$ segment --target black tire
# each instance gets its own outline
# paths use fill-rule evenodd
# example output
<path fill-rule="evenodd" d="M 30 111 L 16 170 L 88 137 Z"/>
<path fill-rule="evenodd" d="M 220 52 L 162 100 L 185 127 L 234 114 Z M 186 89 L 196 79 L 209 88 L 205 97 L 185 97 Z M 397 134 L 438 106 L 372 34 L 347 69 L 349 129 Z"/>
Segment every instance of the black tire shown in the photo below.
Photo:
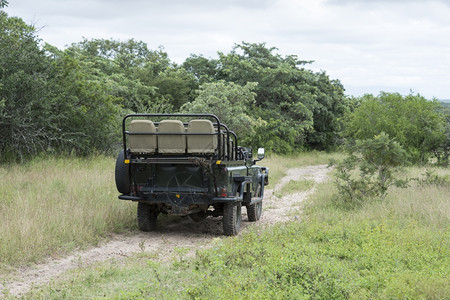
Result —
<path fill-rule="evenodd" d="M 124 150 L 121 150 L 118 156 L 116 161 L 115 172 L 115 180 L 117 189 L 120 193 L 125 194 L 129 194 L 130 192 L 131 187 L 130 176 L 130 171 L 129 164 L 125 164 L 124 161 Z"/>
<path fill-rule="evenodd" d="M 259 220 L 262 214 L 262 201 L 259 202 L 252 205 L 248 205 L 247 207 L 247 211 L 248 219 L 250 222 L 254 222 Z"/>
<path fill-rule="evenodd" d="M 139 230 L 146 232 L 155 230 L 157 227 L 157 219 L 159 212 L 157 206 L 141 202 L 138 202 L 137 213 L 137 217 Z"/>
<path fill-rule="evenodd" d="M 198 212 L 197 212 L 189 215 L 189 216 L 192 221 L 197 222 L 197 223 L 202 221 L 206 219 L 207 215 L 206 212 L 202 211 Z"/>
<path fill-rule="evenodd" d="M 237 235 L 239 231 L 241 223 L 241 202 L 236 202 L 232 203 L 226 203 L 224 204 L 223 227 L 224 235 L 231 236 Z"/>
<path fill-rule="evenodd" d="M 258 221 L 260 218 L 262 214 L 262 199 L 260 202 L 250 205 L 248 205 L 246 206 L 247 210 L 248 220 L 252 222 Z M 258 184 L 257 192 L 256 193 L 257 197 L 260 197 L 261 193 L 261 184 Z"/>

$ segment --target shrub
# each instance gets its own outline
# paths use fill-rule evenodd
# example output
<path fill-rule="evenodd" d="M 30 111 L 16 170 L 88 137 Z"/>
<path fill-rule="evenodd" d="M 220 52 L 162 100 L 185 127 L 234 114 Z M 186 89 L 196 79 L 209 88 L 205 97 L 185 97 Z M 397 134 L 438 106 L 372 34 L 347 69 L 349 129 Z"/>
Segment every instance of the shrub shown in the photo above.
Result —
<path fill-rule="evenodd" d="M 414 178 L 413 180 L 417 181 L 421 186 L 432 185 L 444 186 L 448 184 L 449 184 L 449 176 L 447 175 L 441 175 L 443 176 L 436 174 L 433 170 L 429 169 L 426 169 L 424 173 L 422 178 Z"/>
<path fill-rule="evenodd" d="M 349 157 L 336 164 L 336 170 L 337 170 L 335 183 L 338 190 L 339 198 L 345 202 L 352 205 L 359 203 L 368 198 L 377 197 L 384 199 L 390 186 L 407 187 L 408 180 L 399 179 L 394 176 L 399 172 L 400 168 L 405 162 L 406 154 L 400 145 L 387 134 L 383 132 L 381 134 L 369 139 L 361 140 L 357 140 L 355 144 L 348 147 Z M 359 172 L 359 177 L 356 173 Z"/>
<path fill-rule="evenodd" d="M 430 101 L 419 95 L 420 94 L 403 96 L 397 93 L 386 93 L 382 92 L 377 98 L 371 95 L 365 95 L 360 99 L 356 99 L 362 103 L 352 112 L 346 115 L 344 135 L 349 139 L 359 140 L 370 139 L 381 132 L 384 132 L 397 141 L 403 148 L 407 152 L 409 160 L 415 162 L 426 162 L 432 155 L 436 155 L 443 146 L 447 138 L 445 132 L 446 121 L 443 114 L 439 111 L 440 103 L 436 100 Z"/>

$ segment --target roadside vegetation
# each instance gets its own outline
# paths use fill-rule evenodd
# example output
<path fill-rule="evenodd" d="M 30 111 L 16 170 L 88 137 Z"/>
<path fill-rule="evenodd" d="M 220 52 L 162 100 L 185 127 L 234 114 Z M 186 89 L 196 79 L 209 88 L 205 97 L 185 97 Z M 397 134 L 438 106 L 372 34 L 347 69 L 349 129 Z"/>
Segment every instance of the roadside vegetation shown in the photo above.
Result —
<path fill-rule="evenodd" d="M 264 159 L 260 164 L 265 166 L 269 168 L 269 184 L 267 188 L 273 189 L 278 181 L 285 176 L 288 169 L 291 168 L 298 168 L 306 166 L 328 164 L 330 160 L 338 160 L 344 158 L 345 154 L 341 152 L 330 152 L 330 153 L 318 151 L 311 151 L 307 152 L 303 152 L 296 155 L 284 156 L 275 154 L 271 154 Z"/>
<path fill-rule="evenodd" d="M 169 261 L 157 259 L 158 253 L 142 252 L 123 262 L 108 261 L 91 268 L 75 270 L 66 279 L 40 290 L 35 290 L 27 296 L 58 299 L 67 298 L 102 297 L 120 299 L 163 298 L 200 299 L 226 299 L 235 298 L 268 299 L 278 298 L 291 299 L 317 298 L 336 299 L 382 299 L 403 298 L 444 299 L 449 293 L 450 264 L 447 256 L 450 250 L 449 235 L 450 204 L 448 200 L 450 185 L 448 178 L 443 181 L 427 180 L 426 172 L 431 172 L 440 178 L 450 175 L 448 169 L 442 168 L 408 167 L 405 172 L 406 176 L 422 178 L 412 182 L 408 188 L 392 187 L 384 200 L 377 198 L 365 202 L 357 208 L 350 208 L 337 197 L 338 191 L 332 180 L 316 186 L 317 190 L 301 208 L 303 212 L 299 220 L 266 228 L 252 227 L 236 238 L 226 238 L 215 241 L 212 248 L 197 252 L 194 258 L 186 256 L 190 249 L 177 249 L 169 256 Z"/>
<path fill-rule="evenodd" d="M 102 155 L 89 158 L 79 158 L 72 156 L 45 158 L 36 158 L 24 165 L 7 165 L 0 168 L 0 240 L 0 272 L 16 266 L 39 262 L 48 257 L 58 257 L 73 250 L 97 245 L 101 241 L 107 240 L 114 233 L 125 232 L 137 230 L 135 204 L 117 199 L 118 194 L 114 181 L 114 158 Z M 269 189 L 283 175 L 288 165 L 299 167 L 312 164 L 325 164 L 329 157 L 341 157 L 339 153 L 328 154 L 320 152 L 311 152 L 291 157 L 274 156 L 265 159 L 263 164 L 270 167 L 271 182 Z"/>
<path fill-rule="evenodd" d="M 72 157 L 50 158 L 37 158 L 23 165 L 18 165 L 0 167 L 0 236 L 0 272 L 12 267 L 37 262 L 48 256 L 56 257 L 75 249 L 95 245 L 110 234 L 136 229 L 135 220 L 135 206 L 117 199 L 117 192 L 114 183 L 114 160 L 110 157 L 98 156 L 87 159 Z"/>

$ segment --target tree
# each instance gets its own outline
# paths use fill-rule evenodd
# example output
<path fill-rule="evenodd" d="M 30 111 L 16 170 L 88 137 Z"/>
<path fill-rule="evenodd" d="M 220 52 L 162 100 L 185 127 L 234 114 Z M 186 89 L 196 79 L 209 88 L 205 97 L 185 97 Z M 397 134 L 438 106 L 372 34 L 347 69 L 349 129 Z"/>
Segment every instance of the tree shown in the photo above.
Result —
<path fill-rule="evenodd" d="M 4 12 L 0 10 L 0 152 L 4 160 L 5 155 L 17 156 L 22 160 L 26 154 L 33 154 L 51 147 L 53 142 L 55 129 L 52 123 L 53 116 L 48 109 L 51 97 L 51 87 L 48 80 L 50 75 L 51 63 L 42 50 L 38 46 L 39 41 L 34 27 L 26 25 L 20 18 L 10 17 Z"/>
<path fill-rule="evenodd" d="M 186 59 L 182 66 L 186 70 L 194 75 L 200 84 L 213 81 L 217 77 L 218 67 L 218 61 L 214 59 L 208 59 L 200 55 L 191 54 L 191 56 Z"/>
<path fill-rule="evenodd" d="M 432 153 L 446 140 L 445 131 L 445 121 L 444 117 L 438 110 L 440 103 L 436 100 L 430 101 L 418 94 L 403 96 L 397 93 L 388 93 L 382 92 L 379 96 L 367 95 L 360 98 L 361 104 L 352 112 L 347 114 L 345 118 L 345 129 L 344 134 L 346 138 L 353 139 L 369 139 L 377 135 L 381 132 L 385 132 L 391 137 L 395 139 L 406 151 L 412 161 L 419 162 L 426 162 Z"/>
<path fill-rule="evenodd" d="M 215 115 L 241 138 L 247 138 L 253 134 L 252 125 L 255 121 L 248 114 L 248 109 L 254 101 L 255 93 L 252 91 L 256 88 L 256 83 L 248 83 L 244 86 L 239 85 L 222 81 L 211 83 L 203 83 L 198 91 L 198 97 L 192 102 L 184 104 L 181 108 L 182 113 L 211 113 Z"/>
<path fill-rule="evenodd" d="M 124 42 L 100 39 L 86 40 L 73 44 L 66 52 L 80 60 L 84 61 L 97 70 L 98 76 L 108 78 L 111 83 L 111 95 L 122 98 L 122 106 L 134 112 L 167 112 L 180 109 L 181 105 L 194 99 L 193 93 L 198 87 L 195 77 L 184 69 L 171 63 L 167 54 L 161 49 L 154 51 L 148 49 L 147 44 L 130 39 Z"/>
<path fill-rule="evenodd" d="M 52 68 L 54 92 L 57 96 L 51 103 L 49 109 L 54 116 L 53 123 L 59 130 L 57 150 L 74 151 L 78 154 L 85 155 L 97 150 L 104 152 L 110 150 L 112 146 L 119 138 L 120 119 L 121 109 L 119 105 L 121 99 L 110 94 L 108 78 L 98 76 L 97 72 L 86 62 L 75 58 L 66 51 L 60 51 L 47 45 L 47 53 L 52 53 L 53 61 Z"/>
<path fill-rule="evenodd" d="M 265 121 L 257 131 L 263 135 L 253 136 L 252 144 L 269 145 L 265 148 L 288 154 L 296 149 L 309 148 L 325 149 L 331 147 L 335 142 L 340 125 L 338 121 L 346 109 L 347 101 L 343 94 L 343 86 L 336 80 L 330 80 L 324 72 L 317 73 L 304 69 L 304 65 L 311 62 L 299 60 L 295 55 L 282 56 L 276 53 L 276 47 L 269 48 L 264 44 L 243 43 L 235 46 L 229 54 L 219 53 L 219 60 L 208 60 L 202 57 L 192 56 L 183 64 L 189 72 L 193 72 L 198 80 L 207 81 L 213 79 L 236 83 L 243 86 L 248 82 L 257 82 L 255 102 L 256 107 L 252 113 Z M 273 136 L 268 130 L 273 130 L 277 133 Z"/>
<path fill-rule="evenodd" d="M 20 18 L 8 17 L 6 13 L 0 11 L 0 148 L 1 160 L 21 160 L 41 152 L 54 153 L 65 151 L 87 154 L 97 150 L 104 151 L 110 148 L 117 139 L 119 131 L 119 113 L 121 109 L 118 102 L 120 99 L 108 93 L 108 79 L 98 75 L 98 69 L 92 67 L 93 63 L 79 60 L 77 56 L 48 45 L 43 50 L 39 45 L 40 41 L 33 26 L 28 26 Z"/>
<path fill-rule="evenodd" d="M 174 110 L 179 110 L 183 104 L 193 101 L 195 97 L 195 90 L 199 87 L 193 75 L 182 68 L 176 67 L 171 67 L 158 74 L 150 83 L 155 86 L 157 93 L 157 97 L 160 97 L 164 99 L 172 106 Z"/>

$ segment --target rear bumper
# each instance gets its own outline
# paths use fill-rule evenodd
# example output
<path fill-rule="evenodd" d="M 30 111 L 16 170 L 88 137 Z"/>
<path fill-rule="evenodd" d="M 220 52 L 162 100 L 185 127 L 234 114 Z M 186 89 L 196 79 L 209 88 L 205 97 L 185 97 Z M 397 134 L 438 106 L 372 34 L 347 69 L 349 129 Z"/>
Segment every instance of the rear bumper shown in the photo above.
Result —
<path fill-rule="evenodd" d="M 162 199 L 158 199 L 158 197 L 153 197 L 155 196 L 150 195 L 147 197 L 142 197 L 126 195 L 120 195 L 117 197 L 121 200 L 138 201 L 144 201 L 154 203 L 165 203 L 169 202 L 165 200 L 169 199 L 165 197 Z M 210 198 L 210 202 L 211 204 L 216 203 L 235 202 L 244 200 L 242 195 L 238 197 L 214 197 Z M 197 204 L 204 204 L 204 201 L 198 201 L 201 202 Z M 194 203 L 188 203 L 191 204 L 196 204 Z M 163 200 L 165 201 L 160 201 Z"/>
<path fill-rule="evenodd" d="M 148 199 L 146 198 L 134 196 L 124 195 L 120 195 L 117 197 L 121 200 L 125 200 L 138 201 L 144 201 Z"/>

